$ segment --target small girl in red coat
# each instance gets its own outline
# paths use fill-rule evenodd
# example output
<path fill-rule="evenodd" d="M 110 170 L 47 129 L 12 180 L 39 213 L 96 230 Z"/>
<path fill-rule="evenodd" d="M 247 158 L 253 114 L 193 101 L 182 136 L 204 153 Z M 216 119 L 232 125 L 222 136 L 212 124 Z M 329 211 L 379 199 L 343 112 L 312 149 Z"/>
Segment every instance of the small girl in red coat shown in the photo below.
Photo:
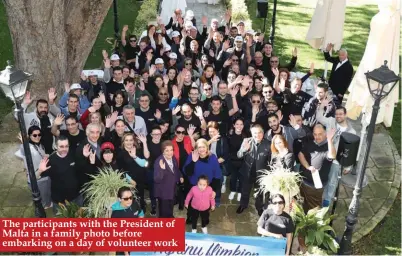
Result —
<path fill-rule="evenodd" d="M 212 188 L 208 184 L 208 177 L 202 174 L 198 179 L 197 186 L 193 186 L 189 192 L 186 198 L 185 202 L 185 206 L 187 209 L 189 204 L 191 200 L 191 205 L 193 209 L 191 218 L 192 222 L 192 233 L 197 233 L 197 225 L 198 217 L 201 216 L 201 220 L 202 232 L 207 235 L 207 226 L 209 223 L 209 211 L 211 208 L 212 212 L 215 208 L 215 200 L 213 196 L 213 192 Z"/>

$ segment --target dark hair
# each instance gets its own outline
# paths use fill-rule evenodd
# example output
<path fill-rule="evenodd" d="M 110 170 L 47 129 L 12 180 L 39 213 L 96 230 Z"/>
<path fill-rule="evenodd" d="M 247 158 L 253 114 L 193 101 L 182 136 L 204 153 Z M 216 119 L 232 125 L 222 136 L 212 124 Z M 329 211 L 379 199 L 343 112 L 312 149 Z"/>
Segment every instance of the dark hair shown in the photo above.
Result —
<path fill-rule="evenodd" d="M 120 188 L 119 189 L 117 193 L 117 197 L 120 198 L 122 198 L 124 192 L 130 192 L 132 193 L 131 189 L 129 187 L 125 186 L 124 186 Z"/>
<path fill-rule="evenodd" d="M 113 73 L 116 71 L 121 71 L 121 73 L 123 69 L 120 67 L 118 66 L 113 68 Z"/>
<path fill-rule="evenodd" d="M 202 180 L 206 180 L 208 185 L 209 181 L 209 180 L 207 176 L 205 175 L 201 175 L 198 177 L 198 181 Z"/>
<path fill-rule="evenodd" d="M 159 125 L 160 124 L 152 126 L 151 131 L 152 132 L 154 130 L 160 130 L 161 132 L 161 129 Z"/>
<path fill-rule="evenodd" d="M 164 150 L 168 147 L 172 147 L 173 149 L 173 143 L 169 140 L 165 140 L 167 141 L 163 141 L 161 145 L 161 150 L 163 154 Z"/>
<path fill-rule="evenodd" d="M 67 140 L 68 142 L 68 138 L 66 136 L 62 135 L 61 135 L 57 137 L 55 141 L 55 143 L 57 146 L 59 141 L 63 141 Z"/>
<path fill-rule="evenodd" d="M 325 90 L 323 91 L 328 91 L 329 86 L 328 85 L 326 82 L 320 82 L 319 84 L 318 82 L 317 88 L 322 88 Z"/>
<path fill-rule="evenodd" d="M 135 84 L 135 82 L 134 78 L 130 77 L 127 77 L 124 81 L 124 85 L 128 85 L 126 84 L 131 83 Z"/>
<path fill-rule="evenodd" d="M 178 124 L 175 128 L 175 131 L 179 130 L 178 129 L 178 128 L 182 128 L 185 129 L 183 125 Z"/>
<path fill-rule="evenodd" d="M 279 119 L 278 115 L 275 113 L 270 113 L 269 115 L 268 113 L 267 119 L 271 118 L 272 117 L 276 117 L 274 118 Z"/>
<path fill-rule="evenodd" d="M 47 100 L 43 99 L 38 99 L 40 100 L 37 100 L 36 104 L 36 108 L 39 104 L 39 103 L 43 103 L 48 105 L 48 104 Z"/>
<path fill-rule="evenodd" d="M 347 114 L 347 111 L 345 107 L 343 106 L 338 106 L 337 105 L 336 110 L 343 110 L 344 114 Z"/>
<path fill-rule="evenodd" d="M 128 69 L 130 72 L 130 67 L 126 65 L 125 66 L 124 65 L 122 69 L 125 70 L 123 69 Z"/>
<path fill-rule="evenodd" d="M 149 100 L 150 98 L 150 96 L 149 95 L 145 93 L 141 93 L 139 98 L 148 97 Z"/>
<path fill-rule="evenodd" d="M 122 96 L 123 100 L 122 106 L 123 104 L 123 106 L 127 104 L 128 103 L 126 98 L 126 94 L 122 91 L 121 90 L 117 90 L 114 94 L 113 100 L 113 104 L 117 103 L 116 102 L 116 98 L 118 95 Z"/>
<path fill-rule="evenodd" d="M 40 127 L 36 126 L 37 125 L 33 125 L 29 127 L 28 131 L 28 135 L 30 135 L 35 131 L 39 130 L 40 131 L 41 130 Z"/>
<path fill-rule="evenodd" d="M 70 93 L 68 97 L 68 99 L 73 98 L 77 99 L 77 101 L 79 101 L 79 97 L 75 94 L 74 93 Z"/>
<path fill-rule="evenodd" d="M 69 116 L 66 118 L 65 119 L 65 123 L 67 123 L 67 120 L 75 120 L 73 121 L 78 122 L 77 118 L 73 116 L 69 115 L 71 116 Z"/>
<path fill-rule="evenodd" d="M 211 97 L 211 102 L 210 100 L 211 104 L 213 101 L 220 101 L 218 102 L 222 103 L 222 99 L 217 95 L 215 95 Z"/>
<path fill-rule="evenodd" d="M 131 40 L 133 38 L 137 40 L 137 36 L 133 34 L 129 36 L 129 40 Z"/>
<path fill-rule="evenodd" d="M 158 122 L 159 127 L 162 125 L 164 125 L 168 123 L 166 120 L 162 119 L 161 118 Z"/>
<path fill-rule="evenodd" d="M 272 201 L 276 198 L 280 198 L 283 202 L 284 206 L 285 204 L 285 200 L 283 195 L 278 193 L 276 194 L 271 195 L 270 201 L 272 204 Z"/>
<path fill-rule="evenodd" d="M 122 121 L 125 126 L 125 123 L 123 119 L 117 119 L 114 123 L 114 125 L 118 124 L 116 123 L 120 121 L 121 123 Z"/>

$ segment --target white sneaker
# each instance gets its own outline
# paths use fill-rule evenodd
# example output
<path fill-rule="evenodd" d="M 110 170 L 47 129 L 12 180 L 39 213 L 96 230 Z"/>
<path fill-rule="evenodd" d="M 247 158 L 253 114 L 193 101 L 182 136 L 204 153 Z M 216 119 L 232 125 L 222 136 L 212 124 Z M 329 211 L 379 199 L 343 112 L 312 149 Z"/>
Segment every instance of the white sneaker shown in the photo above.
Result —
<path fill-rule="evenodd" d="M 197 229 L 192 229 L 192 233 L 197 233 Z"/>
<path fill-rule="evenodd" d="M 203 234 L 208 234 L 207 227 L 205 227 L 203 228 L 202 229 Z"/>
<path fill-rule="evenodd" d="M 239 201 L 240 203 L 241 197 L 241 193 L 238 193 L 237 196 L 237 201 Z"/>
<path fill-rule="evenodd" d="M 226 192 L 226 186 L 224 183 L 221 188 L 221 192 L 222 194 Z"/>
<path fill-rule="evenodd" d="M 233 200 L 236 193 L 237 192 L 230 192 L 228 199 L 231 200 Z"/>

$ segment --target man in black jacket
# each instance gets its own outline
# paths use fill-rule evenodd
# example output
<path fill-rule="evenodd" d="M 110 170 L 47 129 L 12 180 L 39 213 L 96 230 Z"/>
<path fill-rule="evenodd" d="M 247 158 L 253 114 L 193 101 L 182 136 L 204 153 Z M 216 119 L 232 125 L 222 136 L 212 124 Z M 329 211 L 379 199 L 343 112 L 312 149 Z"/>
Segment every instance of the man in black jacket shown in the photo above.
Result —
<path fill-rule="evenodd" d="M 334 94 L 338 98 L 340 103 L 341 103 L 346 92 L 352 80 L 353 74 L 353 67 L 351 63 L 348 59 L 348 55 L 346 49 L 340 49 L 337 57 L 331 57 L 329 53 L 334 45 L 332 44 L 328 44 L 324 53 L 325 60 L 329 62 L 333 63 L 330 77 L 328 83 Z"/>
<path fill-rule="evenodd" d="M 255 206 L 257 210 L 259 215 L 262 215 L 264 203 L 263 198 L 263 194 L 258 192 L 258 186 L 256 183 L 259 175 L 258 171 L 265 169 L 267 169 L 269 160 L 271 155 L 270 144 L 268 140 L 264 139 L 264 132 L 262 127 L 259 124 L 252 126 L 251 130 L 252 138 L 245 138 L 237 154 L 238 158 L 244 158 L 243 163 L 240 169 L 240 173 L 242 176 L 243 183 L 240 204 L 236 212 L 239 214 L 243 212 L 248 206 L 253 185 L 257 193 L 257 196 L 255 200 Z"/>

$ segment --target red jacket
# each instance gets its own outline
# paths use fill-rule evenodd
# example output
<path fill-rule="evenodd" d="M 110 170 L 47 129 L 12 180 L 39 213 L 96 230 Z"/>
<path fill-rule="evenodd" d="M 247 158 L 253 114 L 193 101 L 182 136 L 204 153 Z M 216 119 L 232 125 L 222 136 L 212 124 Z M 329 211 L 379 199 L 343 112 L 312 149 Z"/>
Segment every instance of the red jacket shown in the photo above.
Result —
<path fill-rule="evenodd" d="M 184 136 L 183 141 L 185 151 L 189 154 L 192 152 L 193 148 L 192 143 L 191 145 L 191 140 L 189 136 Z M 176 139 L 176 137 L 175 136 L 172 140 L 174 152 L 174 156 L 176 159 L 178 164 L 180 165 L 180 163 L 179 156 L 180 152 Z M 183 166 L 179 166 L 180 169 Z"/>

